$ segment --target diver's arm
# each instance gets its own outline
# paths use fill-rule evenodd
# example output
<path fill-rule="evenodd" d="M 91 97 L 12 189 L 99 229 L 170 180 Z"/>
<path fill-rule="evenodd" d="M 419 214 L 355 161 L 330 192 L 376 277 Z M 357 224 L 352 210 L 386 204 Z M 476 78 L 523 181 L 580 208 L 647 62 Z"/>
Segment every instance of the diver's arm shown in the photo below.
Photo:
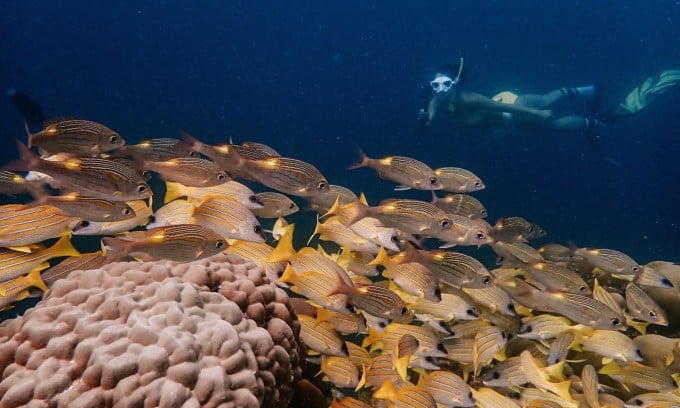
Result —
<path fill-rule="evenodd" d="M 540 119 L 546 119 L 550 117 L 550 111 L 540 110 L 522 106 L 497 102 L 483 95 L 471 92 L 461 92 L 459 99 L 459 103 L 472 107 L 493 112 L 503 112 L 533 116 Z"/>

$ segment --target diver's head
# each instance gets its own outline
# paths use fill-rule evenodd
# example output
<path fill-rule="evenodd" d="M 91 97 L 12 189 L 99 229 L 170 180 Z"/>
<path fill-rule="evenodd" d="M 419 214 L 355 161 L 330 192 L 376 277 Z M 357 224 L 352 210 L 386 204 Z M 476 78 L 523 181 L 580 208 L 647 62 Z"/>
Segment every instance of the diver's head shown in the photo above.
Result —
<path fill-rule="evenodd" d="M 437 93 L 443 93 L 447 92 L 457 85 L 459 81 L 459 75 L 457 74 L 458 70 L 453 66 L 448 64 L 442 66 L 436 71 L 434 79 L 429 83 L 433 91 Z"/>

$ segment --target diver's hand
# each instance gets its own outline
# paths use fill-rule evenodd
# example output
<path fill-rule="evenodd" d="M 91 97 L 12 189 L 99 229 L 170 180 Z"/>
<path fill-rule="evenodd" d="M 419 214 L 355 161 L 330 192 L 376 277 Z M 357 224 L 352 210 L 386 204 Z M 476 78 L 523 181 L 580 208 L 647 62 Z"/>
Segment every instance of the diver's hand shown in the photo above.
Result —
<path fill-rule="evenodd" d="M 427 121 L 429 116 L 428 112 L 425 109 L 421 108 L 418 113 L 418 115 L 417 120 L 420 122 Z"/>
<path fill-rule="evenodd" d="M 536 114 L 540 119 L 544 120 L 548 120 L 552 118 L 553 117 L 552 112 L 551 110 L 538 110 L 537 109 Z"/>

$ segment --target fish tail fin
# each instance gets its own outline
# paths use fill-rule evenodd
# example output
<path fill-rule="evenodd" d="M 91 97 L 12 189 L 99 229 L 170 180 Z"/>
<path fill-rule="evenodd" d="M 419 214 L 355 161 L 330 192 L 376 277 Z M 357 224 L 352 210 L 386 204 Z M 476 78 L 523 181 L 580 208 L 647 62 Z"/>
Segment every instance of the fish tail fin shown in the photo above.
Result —
<path fill-rule="evenodd" d="M 324 226 L 325 225 L 320 222 L 319 215 L 317 214 L 316 226 L 313 232 L 310 236 L 307 242 L 307 246 L 309 246 L 309 245 L 312 240 L 317 234 L 321 237 L 321 235 L 323 235 Z"/>
<path fill-rule="evenodd" d="M 352 225 L 361 219 L 366 217 L 369 211 L 369 207 L 360 200 L 358 199 L 343 208 L 348 211 L 348 216 L 346 220 L 346 226 L 350 226 Z"/>
<path fill-rule="evenodd" d="M 555 392 L 558 396 L 566 401 L 573 401 L 573 399 L 570 392 L 571 382 L 572 381 L 563 381 L 559 383 L 555 383 Z"/>
<path fill-rule="evenodd" d="M 76 257 L 81 256 L 81 253 L 74 248 L 71 242 L 70 235 L 67 234 L 62 236 L 53 246 L 48 249 L 52 256 L 74 256 Z"/>
<path fill-rule="evenodd" d="M 269 256 L 267 262 L 273 263 L 274 262 L 279 262 L 286 261 L 292 256 L 296 253 L 293 244 L 293 236 L 294 224 L 289 224 L 288 226 L 284 227 L 284 231 L 277 245 Z"/>
<path fill-rule="evenodd" d="M 117 237 L 103 237 L 101 241 L 103 255 L 107 256 L 111 255 L 115 260 L 125 257 L 129 253 L 131 249 L 131 242 Z"/>
<path fill-rule="evenodd" d="M 41 277 L 41 271 L 49 267 L 49 263 L 46 262 L 31 270 L 26 276 L 26 282 L 33 286 L 38 288 L 42 290 L 43 292 L 47 290 L 47 287 Z"/>
<path fill-rule="evenodd" d="M 401 264 L 405 263 L 418 262 L 422 261 L 422 257 L 415 245 L 408 241 L 407 240 L 405 250 L 398 255 L 400 255 L 396 260 L 396 264 Z"/>
<path fill-rule="evenodd" d="M 283 272 L 279 278 L 278 278 L 277 282 L 294 283 L 296 279 L 298 276 L 291 264 L 287 264 Z"/>
<path fill-rule="evenodd" d="M 386 379 L 383 383 L 378 389 L 374 391 L 372 397 L 378 399 L 385 399 L 390 401 L 394 400 L 396 395 L 396 391 L 393 384 L 390 379 Z"/>
<path fill-rule="evenodd" d="M 378 253 L 374 259 L 374 260 L 368 263 L 367 265 L 373 266 L 378 265 L 383 265 L 383 267 L 386 263 L 390 262 L 390 259 L 384 247 L 381 247 Z"/>
<path fill-rule="evenodd" d="M 393 365 L 398 373 L 402 380 L 407 381 L 407 371 L 410 359 L 410 355 L 405 356 L 401 357 L 398 357 L 396 352 L 393 352 L 392 356 L 393 358 Z"/>
<path fill-rule="evenodd" d="M 187 132 L 182 130 L 180 134 L 182 138 L 182 143 L 186 146 L 193 150 L 204 144 L 192 135 Z"/>
<path fill-rule="evenodd" d="M 164 199 L 164 203 L 167 203 L 176 199 L 184 195 L 183 188 L 183 184 L 168 181 L 164 184 L 166 184 L 166 191 Z"/>
<path fill-rule="evenodd" d="M 366 382 L 366 373 L 367 369 L 364 363 L 363 365 L 363 362 L 361 366 L 362 374 L 358 383 L 355 389 L 355 392 L 359 390 L 365 386 Z"/>
<path fill-rule="evenodd" d="M 39 172 L 40 168 L 41 160 L 39 156 L 28 148 L 25 144 L 18 140 L 16 141 L 20 155 L 20 158 L 2 166 L 0 170 L 27 171 L 35 170 Z"/>
<path fill-rule="evenodd" d="M 27 134 L 28 138 L 27 142 L 28 144 L 27 145 L 29 149 L 33 147 L 33 144 L 34 134 L 31 133 L 29 127 L 28 121 L 25 120 L 24 123 L 25 130 Z"/>
<path fill-rule="evenodd" d="M 352 291 L 353 287 L 348 284 L 343 278 L 340 274 L 336 273 L 334 275 L 335 285 L 333 289 L 327 294 L 327 298 L 328 297 L 339 294 L 345 294 L 348 298 Z"/>
<path fill-rule="evenodd" d="M 367 167 L 369 162 L 369 157 L 365 154 L 361 148 L 358 149 L 359 157 L 359 161 L 349 167 L 348 166 L 348 170 L 359 169 L 357 168 Z"/>

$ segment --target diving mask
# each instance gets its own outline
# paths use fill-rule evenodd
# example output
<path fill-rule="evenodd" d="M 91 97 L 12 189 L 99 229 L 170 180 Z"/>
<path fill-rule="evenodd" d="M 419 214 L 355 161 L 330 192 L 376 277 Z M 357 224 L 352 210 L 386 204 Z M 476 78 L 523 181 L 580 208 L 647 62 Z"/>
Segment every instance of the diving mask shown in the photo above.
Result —
<path fill-rule="evenodd" d="M 453 86 L 457 84 L 458 81 L 452 79 L 448 76 L 444 75 L 437 75 L 433 81 L 430 84 L 433 90 L 438 93 L 448 92 Z"/>

